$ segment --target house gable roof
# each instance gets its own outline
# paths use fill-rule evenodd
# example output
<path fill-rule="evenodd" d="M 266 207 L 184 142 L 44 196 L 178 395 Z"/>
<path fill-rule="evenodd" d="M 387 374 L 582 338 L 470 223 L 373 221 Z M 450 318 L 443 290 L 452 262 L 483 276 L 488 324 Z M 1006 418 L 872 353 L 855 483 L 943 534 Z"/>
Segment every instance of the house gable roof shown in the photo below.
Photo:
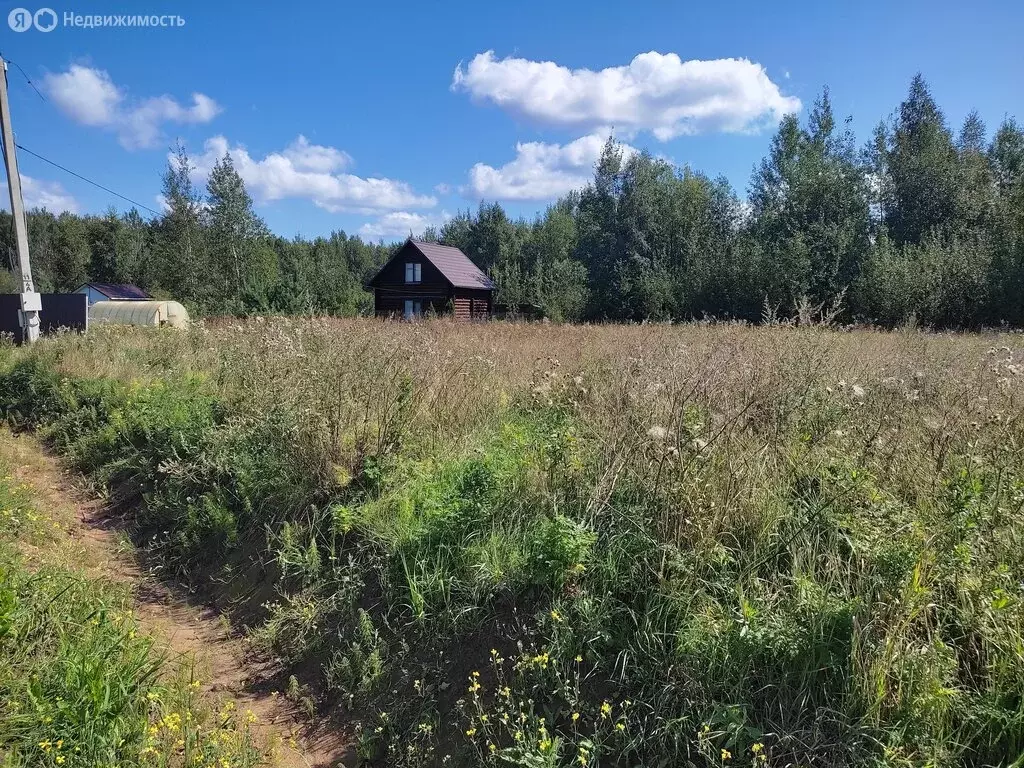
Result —
<path fill-rule="evenodd" d="M 496 286 L 485 273 L 481 270 L 459 248 L 420 241 L 410 238 L 368 283 L 372 286 L 376 285 L 378 277 L 391 262 L 400 257 L 407 248 L 411 247 L 432 264 L 453 287 L 472 289 L 494 290 Z"/>
<path fill-rule="evenodd" d="M 110 299 L 117 300 L 139 300 L 152 299 L 152 296 L 137 286 L 129 284 L 114 284 L 94 282 L 90 282 L 82 285 L 78 290 L 79 292 L 86 287 L 90 287 L 106 296 Z"/>

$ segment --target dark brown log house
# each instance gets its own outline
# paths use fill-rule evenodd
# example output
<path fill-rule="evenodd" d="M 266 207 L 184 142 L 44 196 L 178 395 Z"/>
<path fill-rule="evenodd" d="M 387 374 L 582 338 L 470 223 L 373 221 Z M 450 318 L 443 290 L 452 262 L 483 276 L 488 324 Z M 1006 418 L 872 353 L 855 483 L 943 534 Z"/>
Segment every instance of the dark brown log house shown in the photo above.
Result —
<path fill-rule="evenodd" d="M 458 248 L 420 241 L 410 238 L 378 272 L 366 286 L 374 292 L 375 315 L 411 320 L 430 312 L 437 314 L 452 314 L 459 320 L 481 319 L 490 317 L 493 311 L 494 283 Z"/>

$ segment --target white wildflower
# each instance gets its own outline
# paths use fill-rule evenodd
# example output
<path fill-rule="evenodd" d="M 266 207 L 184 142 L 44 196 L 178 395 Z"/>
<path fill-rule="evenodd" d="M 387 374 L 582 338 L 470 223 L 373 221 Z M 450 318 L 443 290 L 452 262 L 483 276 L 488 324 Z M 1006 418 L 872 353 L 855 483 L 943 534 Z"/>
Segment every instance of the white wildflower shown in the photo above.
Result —
<path fill-rule="evenodd" d="M 668 436 L 668 430 L 662 426 L 654 425 L 647 430 L 648 436 L 655 440 L 665 440 Z"/>

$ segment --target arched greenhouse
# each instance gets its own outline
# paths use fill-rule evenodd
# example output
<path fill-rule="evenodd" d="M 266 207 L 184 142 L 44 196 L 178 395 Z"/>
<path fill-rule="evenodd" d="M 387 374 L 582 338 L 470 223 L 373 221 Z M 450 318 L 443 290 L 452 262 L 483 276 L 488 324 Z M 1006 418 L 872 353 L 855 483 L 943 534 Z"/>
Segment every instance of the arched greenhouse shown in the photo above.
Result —
<path fill-rule="evenodd" d="M 122 301 L 101 301 L 94 304 L 88 309 L 89 323 L 146 326 L 168 326 L 182 329 L 188 325 L 189 315 L 184 306 L 177 302 L 156 300 L 150 301 L 124 300 Z"/>

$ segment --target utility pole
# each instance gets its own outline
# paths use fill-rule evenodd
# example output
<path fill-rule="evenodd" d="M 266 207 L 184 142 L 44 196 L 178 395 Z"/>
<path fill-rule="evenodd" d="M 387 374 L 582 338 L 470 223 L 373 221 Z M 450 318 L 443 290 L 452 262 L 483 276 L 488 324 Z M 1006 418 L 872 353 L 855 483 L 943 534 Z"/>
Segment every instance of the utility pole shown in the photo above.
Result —
<path fill-rule="evenodd" d="M 0 58 L 0 121 L 2 125 L 2 145 L 11 203 L 11 212 L 14 222 L 20 274 L 22 283 L 20 319 L 23 330 L 23 340 L 27 345 L 35 342 L 39 335 L 41 300 L 40 294 L 35 291 L 30 266 L 27 230 L 16 153 L 16 149 L 8 99 L 7 78 L 7 62 Z"/>

